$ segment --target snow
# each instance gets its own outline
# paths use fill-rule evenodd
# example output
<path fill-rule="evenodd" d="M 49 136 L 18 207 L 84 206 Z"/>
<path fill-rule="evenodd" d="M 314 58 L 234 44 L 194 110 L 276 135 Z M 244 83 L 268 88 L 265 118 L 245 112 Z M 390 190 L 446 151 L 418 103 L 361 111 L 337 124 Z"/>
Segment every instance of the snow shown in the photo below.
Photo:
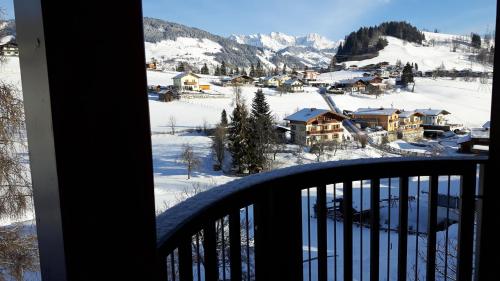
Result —
<path fill-rule="evenodd" d="M 386 36 L 389 44 L 384 49 L 379 52 L 379 56 L 371 59 L 360 61 L 352 61 L 346 62 L 347 66 L 353 65 L 364 66 L 381 62 L 386 61 L 394 66 L 399 59 L 404 63 L 409 62 L 417 63 L 419 71 L 426 71 L 433 70 L 444 64 L 446 69 L 452 69 L 454 68 L 458 70 L 467 69 L 471 69 L 474 71 L 492 71 L 492 67 L 483 65 L 475 62 L 472 63 L 466 58 L 471 54 L 458 49 L 457 52 L 452 52 L 449 45 L 424 46 L 413 43 L 409 43 L 394 37 Z"/>
<path fill-rule="evenodd" d="M 337 48 L 339 43 L 330 40 L 316 33 L 312 33 L 305 36 L 294 36 L 279 32 L 272 32 L 268 34 L 237 35 L 232 35 L 228 38 L 242 44 L 246 44 L 258 47 L 269 49 L 276 52 L 289 47 L 311 47 L 319 50 Z"/>

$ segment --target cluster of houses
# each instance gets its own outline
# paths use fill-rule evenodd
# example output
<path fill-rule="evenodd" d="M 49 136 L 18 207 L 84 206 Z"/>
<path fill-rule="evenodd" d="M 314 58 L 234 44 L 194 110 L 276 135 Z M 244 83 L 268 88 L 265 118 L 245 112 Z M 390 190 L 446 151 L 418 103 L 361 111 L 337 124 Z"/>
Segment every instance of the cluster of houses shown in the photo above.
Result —
<path fill-rule="evenodd" d="M 365 76 L 363 77 L 359 77 L 348 79 L 341 80 L 337 82 L 328 89 L 328 92 L 335 93 L 343 93 L 348 92 L 352 93 L 355 92 L 366 93 L 370 93 L 371 89 L 377 89 L 375 90 L 385 91 L 389 85 L 383 82 L 383 78 L 379 76 Z"/>
<path fill-rule="evenodd" d="M 376 136 L 387 137 L 387 141 L 393 141 L 397 139 L 403 139 L 407 141 L 411 141 L 423 139 L 426 126 L 434 128 L 438 126 L 447 126 L 447 121 L 444 117 L 450 113 L 445 110 L 423 109 L 418 109 L 411 111 L 406 111 L 393 108 L 360 108 L 355 111 L 345 111 L 344 114 L 339 114 L 329 110 L 312 108 L 305 108 L 283 119 L 287 122 L 291 133 L 291 141 L 296 144 L 309 146 L 318 141 L 342 141 L 347 136 L 344 130 L 343 121 L 350 118 L 360 129 L 364 129 L 369 134 L 373 134 Z"/>

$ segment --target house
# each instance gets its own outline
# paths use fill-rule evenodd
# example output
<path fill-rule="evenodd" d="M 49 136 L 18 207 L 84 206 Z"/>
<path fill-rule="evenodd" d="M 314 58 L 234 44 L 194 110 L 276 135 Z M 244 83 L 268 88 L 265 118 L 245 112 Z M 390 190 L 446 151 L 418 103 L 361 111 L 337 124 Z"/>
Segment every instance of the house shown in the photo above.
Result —
<path fill-rule="evenodd" d="M 291 141 L 296 144 L 303 145 L 311 145 L 320 140 L 327 141 L 342 141 L 344 129 L 342 122 L 346 117 L 329 110 L 312 108 L 305 108 L 285 118 L 289 122 L 289 126 L 291 130 Z"/>
<path fill-rule="evenodd" d="M 305 70 L 303 73 L 303 79 L 307 81 L 316 81 L 320 73 L 317 72 L 313 70 Z"/>
<path fill-rule="evenodd" d="M 400 110 L 392 108 L 385 109 L 387 108 L 379 107 L 381 108 L 360 108 L 353 112 L 352 115 L 356 122 L 368 127 L 372 128 L 381 127 L 390 133 L 392 132 L 396 132 L 399 126 L 399 116 Z"/>
<path fill-rule="evenodd" d="M 422 114 L 423 124 L 422 122 L 423 126 L 443 126 L 447 125 L 448 120 L 444 118 L 446 117 L 444 116 L 451 114 L 451 113 L 445 110 L 441 109 L 434 109 L 428 108 L 430 109 L 416 109 L 416 111 Z"/>
<path fill-rule="evenodd" d="M 421 113 L 414 111 L 401 111 L 399 114 L 399 123 L 397 133 L 399 139 L 403 139 L 409 141 L 417 140 L 423 138 L 424 129 L 421 127 L 422 123 L 422 119 L 423 115 Z"/>
<path fill-rule="evenodd" d="M 290 79 L 286 81 L 285 81 L 283 85 L 283 88 L 288 92 L 303 92 L 304 90 L 302 81 L 298 79 Z"/>
<path fill-rule="evenodd" d="M 262 82 L 265 87 L 274 88 L 276 88 L 280 86 L 279 81 L 276 76 L 269 76 L 265 78 L 264 78 Z"/>
<path fill-rule="evenodd" d="M 179 94 L 176 90 L 172 89 L 163 89 L 158 92 L 158 100 L 164 102 L 170 102 L 177 99 L 180 99 L 180 95 Z"/>
<path fill-rule="evenodd" d="M 383 80 L 381 77 L 375 76 L 368 76 L 364 77 L 356 77 L 358 78 L 340 80 L 339 82 L 335 83 L 335 87 L 339 89 L 344 89 L 345 91 L 354 92 L 362 92 L 366 90 L 368 84 L 372 84 L 377 85 L 382 84 Z M 384 87 L 386 86 L 382 86 L 380 87 Z"/>
<path fill-rule="evenodd" d="M 149 69 L 153 69 L 151 70 L 157 69 L 157 66 L 155 61 L 147 63 L 146 64 L 146 68 Z"/>
<path fill-rule="evenodd" d="M 12 40 L 0 46 L 0 53 L 4 56 L 19 56 L 19 51 L 17 43 L 14 41 Z"/>
<path fill-rule="evenodd" d="M 251 85 L 254 83 L 254 79 L 251 77 L 247 75 L 237 75 L 239 76 L 229 77 L 225 78 L 221 80 L 223 86 L 236 86 Z"/>
<path fill-rule="evenodd" d="M 200 76 L 197 75 L 190 72 L 185 72 L 178 75 L 173 78 L 173 83 L 175 88 L 181 91 L 198 91 L 200 90 L 199 83 Z"/>

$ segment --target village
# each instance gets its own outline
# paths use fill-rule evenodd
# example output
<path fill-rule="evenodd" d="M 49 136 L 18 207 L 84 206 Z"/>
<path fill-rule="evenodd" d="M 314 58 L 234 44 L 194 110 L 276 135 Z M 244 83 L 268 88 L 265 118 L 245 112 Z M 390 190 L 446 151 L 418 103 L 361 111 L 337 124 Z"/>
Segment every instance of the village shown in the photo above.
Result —
<path fill-rule="evenodd" d="M 379 96 L 411 95 L 415 90 L 415 78 L 436 81 L 443 79 L 454 81 L 459 77 L 464 81 L 478 81 L 490 79 L 491 73 L 467 70 L 457 71 L 418 71 L 418 65 L 409 63 L 403 67 L 399 60 L 395 66 L 385 62 L 362 67 L 335 65 L 336 72 L 321 73 L 325 70 L 304 69 L 287 71 L 285 66 L 282 71 L 274 70 L 278 74 L 259 77 L 253 77 L 247 74 L 211 76 L 199 74 L 189 71 L 179 73 L 173 76 L 170 85 L 162 84 L 150 85 L 149 92 L 163 102 L 184 101 L 206 99 L 205 104 L 212 104 L 211 100 L 228 98 L 244 89 L 248 92 L 264 91 L 266 96 L 279 97 L 285 100 L 295 95 L 307 94 L 322 97 L 325 102 L 322 106 L 314 107 L 301 106 L 300 102 L 296 103 L 295 113 L 275 116 L 274 120 L 276 133 L 284 144 L 292 144 L 316 150 L 319 145 L 327 150 L 354 142 L 359 143 L 363 148 L 368 145 L 386 155 L 415 156 L 430 156 L 463 154 L 468 155 L 487 154 L 489 142 L 488 138 L 489 122 L 485 119 L 482 126 L 472 127 L 448 120 L 452 113 L 446 108 L 435 108 L 432 102 L 418 107 L 407 104 L 398 108 L 392 104 L 378 105 Z M 365 107 L 338 108 L 333 101 L 342 96 L 373 99 L 372 103 Z M 149 63 L 147 67 L 150 73 L 158 72 L 154 63 Z M 254 74 L 253 65 L 250 73 Z"/>

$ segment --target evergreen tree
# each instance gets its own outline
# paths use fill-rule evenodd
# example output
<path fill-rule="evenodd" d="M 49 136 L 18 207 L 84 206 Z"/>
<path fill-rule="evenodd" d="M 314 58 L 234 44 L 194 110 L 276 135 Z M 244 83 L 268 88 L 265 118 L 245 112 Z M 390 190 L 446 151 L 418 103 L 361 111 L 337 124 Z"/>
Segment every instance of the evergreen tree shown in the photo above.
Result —
<path fill-rule="evenodd" d="M 242 68 L 241 75 L 243 75 L 247 76 L 247 73 L 245 68 Z"/>
<path fill-rule="evenodd" d="M 279 75 L 279 71 L 278 67 L 276 67 L 273 72 L 273 75 Z"/>
<path fill-rule="evenodd" d="M 481 48 L 481 39 L 480 35 L 476 34 L 477 33 L 472 33 L 471 36 L 471 43 L 473 47 L 478 49 Z"/>
<path fill-rule="evenodd" d="M 245 105 L 239 102 L 234 109 L 231 118 L 231 122 L 229 126 L 228 145 L 229 150 L 232 156 L 232 165 L 241 173 L 248 168 L 251 155 L 249 145 L 249 140 L 251 136 L 251 133 L 249 121 L 248 112 Z"/>
<path fill-rule="evenodd" d="M 267 102 L 262 90 L 260 88 L 256 93 L 252 103 L 250 122 L 252 132 L 252 136 L 249 140 L 249 152 L 251 168 L 253 172 L 264 168 L 267 159 L 265 154 L 269 151 L 268 148 L 271 143 L 272 137 L 274 132 L 273 127 L 273 121 L 269 105 Z"/>
<path fill-rule="evenodd" d="M 415 70 L 418 71 L 418 65 L 419 64 L 415 63 Z"/>
<path fill-rule="evenodd" d="M 239 67 L 237 67 L 235 73 L 235 75 L 239 75 L 240 73 Z"/>
<path fill-rule="evenodd" d="M 224 108 L 221 113 L 221 120 L 220 124 L 225 127 L 229 126 L 228 125 L 227 113 L 226 112 Z"/>
<path fill-rule="evenodd" d="M 256 77 L 256 73 L 255 68 L 252 62 L 250 69 L 249 76 L 252 77 Z"/>
<path fill-rule="evenodd" d="M 403 86 L 407 87 L 409 83 L 413 83 L 414 82 L 413 67 L 409 64 L 411 63 L 407 63 L 403 69 L 401 78 Z"/>
<path fill-rule="evenodd" d="M 221 71 L 219 66 L 217 64 L 214 75 L 216 76 L 220 76 L 221 75 Z"/>
<path fill-rule="evenodd" d="M 337 60 L 335 56 L 333 56 L 330 62 L 328 69 L 331 73 L 332 72 L 335 70 L 337 62 Z"/>
<path fill-rule="evenodd" d="M 287 66 L 288 65 L 284 64 L 282 72 L 282 74 L 287 74 Z"/>
<path fill-rule="evenodd" d="M 184 72 L 186 71 L 185 66 L 183 62 L 179 62 L 179 63 L 176 69 L 177 72 Z"/>
<path fill-rule="evenodd" d="M 226 66 L 225 61 L 222 61 L 220 70 L 220 74 L 223 76 L 225 76 L 229 73 L 227 73 L 227 69 Z"/>
<path fill-rule="evenodd" d="M 201 74 L 209 75 L 207 74 L 209 74 L 209 70 L 207 64 L 205 63 L 201 69 Z"/>
<path fill-rule="evenodd" d="M 265 73 L 260 61 L 257 62 L 255 73 L 256 71 L 256 76 L 259 77 L 265 76 Z"/>

